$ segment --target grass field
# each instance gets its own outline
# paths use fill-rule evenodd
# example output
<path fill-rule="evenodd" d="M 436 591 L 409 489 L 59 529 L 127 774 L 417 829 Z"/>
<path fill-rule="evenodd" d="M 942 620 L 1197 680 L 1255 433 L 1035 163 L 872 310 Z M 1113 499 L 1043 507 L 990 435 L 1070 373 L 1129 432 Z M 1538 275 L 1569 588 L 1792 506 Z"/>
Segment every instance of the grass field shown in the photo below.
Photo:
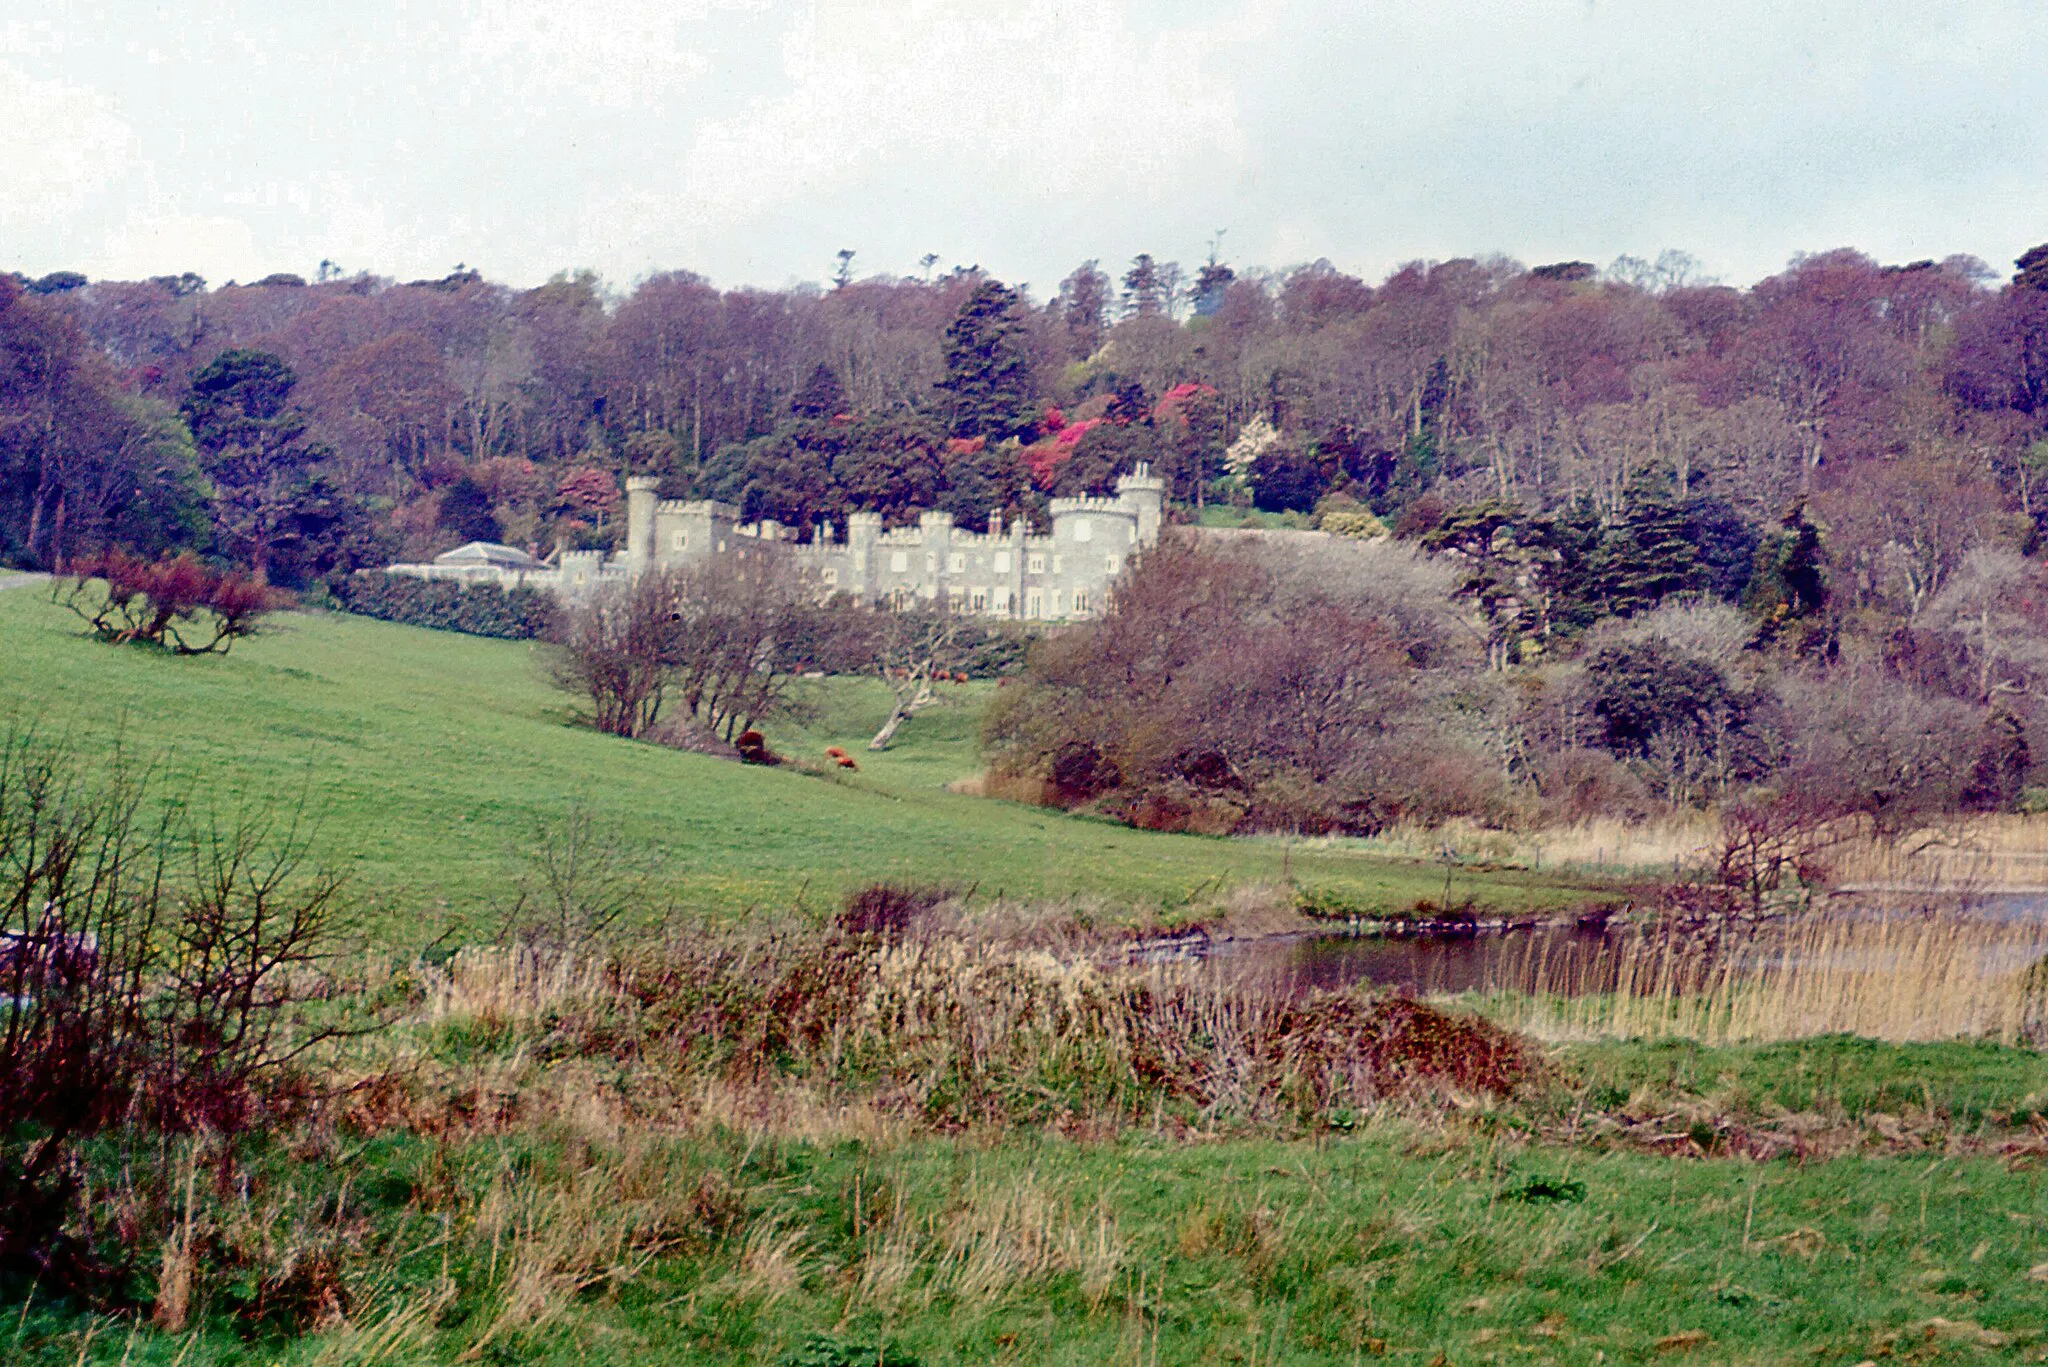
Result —
<path fill-rule="evenodd" d="M 129 1364 L 748 1363 L 777 1367 L 1007 1363 L 1169 1364 L 1790 1363 L 2043 1361 L 2048 1355 L 2048 1217 L 2040 1138 L 2025 1127 L 2048 1101 L 2048 1068 L 2036 1052 L 1985 1045 L 1894 1046 L 1828 1038 L 1755 1050 L 1613 1043 L 1559 1052 L 1556 1083 L 1519 1103 L 1389 1110 L 1313 1136 L 1177 1135 L 1141 1127 L 1084 1143 L 1043 1129 L 933 1136 L 855 1107 L 748 1125 L 741 1108 L 678 1130 L 623 1130 L 564 1112 L 502 1128 L 309 1136 L 256 1153 L 232 1191 L 204 1181 L 173 1202 L 227 1266 L 193 1292 L 193 1320 L 173 1329 L 23 1297 L 0 1320 L 8 1362 Z M 432 1050 L 531 1098 L 581 1088 L 575 1060 L 539 1061 L 538 1038 L 503 1033 L 480 1055 L 472 1026 L 448 1020 Z M 1750 1126 L 1798 1134 L 1815 1147 L 1791 1162 L 1700 1153 Z M 171 1157 L 169 1186 L 209 1163 L 203 1142 Z M 335 1313 L 305 1302 L 333 1285 Z"/>
<path fill-rule="evenodd" d="M 1095 905 L 1106 923 L 1203 916 L 1234 886 L 1294 879 L 1364 908 L 1443 897 L 1444 867 L 1349 846 L 1155 835 L 944 790 L 973 770 L 981 685 L 916 718 L 887 755 L 860 748 L 886 706 L 878 685 L 844 679 L 807 685 L 805 715 L 768 728 L 787 754 L 844 744 L 864 766 L 845 778 L 753 769 L 608 738 L 577 725 L 532 648 L 325 615 L 290 615 L 227 658 L 184 660 L 97 644 L 32 588 L 0 593 L 0 722 L 30 723 L 89 758 L 120 744 L 159 765 L 163 790 L 202 805 L 304 806 L 323 857 L 355 866 L 360 925 L 391 948 L 338 958 L 307 1009 L 376 1021 L 304 1055 L 279 1107 L 237 1133 L 109 1128 L 76 1148 L 69 1237 L 108 1270 L 55 1289 L 0 1237 L 0 1362 L 49 1367 L 341 1367 L 454 1363 L 949 1367 L 953 1364 L 1788 1363 L 2048 1362 L 2048 1064 L 2036 1048 L 1972 1038 L 1896 1044 L 1818 1033 L 1851 1018 L 1774 989 L 1772 1044 L 1629 1038 L 1641 1022 L 1612 1009 L 1568 1020 L 1567 1043 L 1514 1040 L 1511 1083 L 1486 1081 L 1488 1026 L 1366 992 L 1292 1002 L 1194 965 L 1121 966 L 1080 953 L 1108 936 L 1044 941 L 1032 907 L 941 906 L 903 940 L 818 923 L 843 890 L 882 878 Z M 667 891 L 695 923 L 613 950 L 489 947 L 415 958 L 441 932 L 482 940 L 500 923 L 539 829 L 582 810 L 636 853 L 667 862 Z M 1810 959 L 1849 965 L 1820 986 L 1885 1004 L 1897 1038 L 1969 1031 L 1921 1005 L 2020 994 L 2026 980 L 1934 936 L 1866 961 L 1829 940 Z M 1452 898 L 1529 908 L 1613 894 L 1560 878 L 1454 867 Z M 1538 995 L 1456 1002 L 1529 1024 Z M 0 1133 L 0 1176 L 36 1135 Z"/>
<path fill-rule="evenodd" d="M 303 805 L 316 818 L 319 855 L 352 867 L 367 916 L 403 942 L 490 933 L 523 873 L 538 828 L 580 808 L 636 854 L 661 861 L 664 888 L 681 910 L 728 916 L 756 907 L 831 906 L 849 888 L 885 878 L 976 889 L 981 896 L 1101 899 L 1111 915 L 1187 915 L 1231 885 L 1294 879 L 1337 890 L 1359 905 L 1398 909 L 1444 893 L 1443 870 L 1339 848 L 1290 849 L 1278 842 L 1162 835 L 944 791 L 943 784 L 977 769 L 974 735 L 984 685 L 972 685 L 908 723 L 892 751 L 871 757 L 863 747 L 888 706 L 879 683 L 839 679 L 804 685 L 811 716 L 766 727 L 776 749 L 814 758 L 835 742 L 860 756 L 859 774 L 828 778 L 751 768 L 606 737 L 574 724 L 572 701 L 546 681 L 541 648 L 325 614 L 288 614 L 225 657 L 180 658 L 95 643 L 37 587 L 0 593 L 0 714 L 99 752 L 116 736 L 134 753 L 159 760 L 171 787 L 201 804 Z M 1565 905 L 1588 899 L 1584 882 L 1458 870 L 1452 896 L 1502 908 Z"/>

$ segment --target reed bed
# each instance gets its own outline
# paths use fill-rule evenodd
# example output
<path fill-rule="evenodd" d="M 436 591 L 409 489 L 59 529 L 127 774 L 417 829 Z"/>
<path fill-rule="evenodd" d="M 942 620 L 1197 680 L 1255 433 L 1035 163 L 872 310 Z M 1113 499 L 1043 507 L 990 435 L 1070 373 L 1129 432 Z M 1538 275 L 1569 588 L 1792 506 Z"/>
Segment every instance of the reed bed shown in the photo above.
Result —
<path fill-rule="evenodd" d="M 1995 920 L 1953 904 L 1924 908 L 1818 909 L 1757 928 L 1653 928 L 1628 934 L 1599 954 L 1549 941 L 1528 941 L 1525 953 L 1506 955 L 1489 1015 L 1505 1026 L 1548 1039 L 1685 1037 L 1709 1044 L 1782 1041 L 1841 1033 L 1896 1043 L 1985 1038 L 2007 1044 L 2038 1041 L 2048 1029 L 2048 927 L 2032 920 Z"/>
<path fill-rule="evenodd" d="M 1498 864 L 1532 868 L 1594 868 L 1659 873 L 1711 864 L 1719 836 L 1715 820 L 1704 814 L 1694 814 L 1662 821 L 1631 822 L 1606 818 L 1528 831 L 1493 828 L 1463 818 L 1436 825 L 1396 825 L 1364 842 L 1367 849 L 1397 857 L 1436 861 L 1449 857 L 1457 862 Z"/>
<path fill-rule="evenodd" d="M 1980 891 L 2048 888 L 2048 818 L 2009 814 L 1993 814 L 1958 818 L 1921 828 L 1894 840 L 1880 841 L 1860 833 L 1844 841 L 1828 858 L 1837 884 L 1876 888 L 1975 890 Z"/>
<path fill-rule="evenodd" d="M 1636 823 L 1607 818 L 1533 830 L 1498 829 L 1463 819 L 1432 826 L 1397 825 L 1363 843 L 1372 851 L 1416 860 L 1495 864 L 1536 869 L 1583 869 L 1649 875 L 1704 873 L 1714 870 L 1724 840 L 1720 824 L 1711 813 L 1695 813 Z M 2048 817 L 2011 814 L 1951 816 L 1901 834 L 1880 838 L 1859 818 L 1847 818 L 1827 828 L 1815 841 L 1834 884 L 1858 887 L 1961 891 L 2048 888 Z"/>

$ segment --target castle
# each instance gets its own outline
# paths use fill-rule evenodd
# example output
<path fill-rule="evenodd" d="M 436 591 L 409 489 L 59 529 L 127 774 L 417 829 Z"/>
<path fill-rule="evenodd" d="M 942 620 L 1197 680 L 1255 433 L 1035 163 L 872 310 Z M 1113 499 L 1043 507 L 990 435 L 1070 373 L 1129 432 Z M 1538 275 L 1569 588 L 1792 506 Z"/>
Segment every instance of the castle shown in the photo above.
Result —
<path fill-rule="evenodd" d="M 1021 519 L 1005 526 L 996 515 L 985 532 L 961 528 L 947 512 L 925 511 L 916 526 L 885 530 L 879 514 L 852 513 L 842 530 L 824 523 L 810 542 L 798 542 L 773 520 L 742 525 L 737 508 L 719 501 L 659 500 L 656 480 L 642 476 L 627 479 L 627 528 L 624 553 L 564 552 L 550 565 L 509 547 L 478 541 L 438 557 L 430 564 L 396 564 L 388 572 L 424 578 L 546 588 L 574 601 L 608 582 L 626 582 L 651 569 L 679 568 L 719 557 L 779 556 L 786 559 L 823 594 L 843 594 L 865 604 L 899 609 L 940 604 L 976 616 L 1038 620 L 1071 620 L 1098 615 L 1130 558 L 1157 544 L 1163 516 L 1164 483 L 1143 464 L 1118 480 L 1116 497 L 1052 499 L 1050 535 L 1033 534 Z"/>

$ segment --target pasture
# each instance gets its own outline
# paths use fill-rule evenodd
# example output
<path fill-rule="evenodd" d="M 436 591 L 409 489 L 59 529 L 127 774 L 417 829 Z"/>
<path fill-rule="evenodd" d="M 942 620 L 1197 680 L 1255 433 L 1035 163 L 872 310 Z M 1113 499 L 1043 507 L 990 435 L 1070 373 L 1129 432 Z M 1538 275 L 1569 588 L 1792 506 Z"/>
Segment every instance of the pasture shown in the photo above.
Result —
<path fill-rule="evenodd" d="M 799 713 L 764 728 L 777 751 L 815 761 L 834 743 L 858 756 L 860 772 L 825 776 L 741 765 L 605 736 L 577 723 L 575 701 L 549 682 L 544 646 L 467 637 L 327 613 L 286 613 L 225 657 L 180 658 L 87 640 L 75 619 L 33 586 L 0 595 L 0 724 L 29 725 L 94 757 L 119 751 L 158 768 L 161 790 L 204 808 L 303 811 L 318 858 L 351 869 L 367 925 L 400 944 L 491 935 L 527 872 L 536 839 L 580 811 L 631 859 L 657 871 L 658 899 L 682 914 L 728 919 L 759 909 L 815 911 L 835 906 L 847 889 L 882 880 L 941 885 L 987 897 L 1083 901 L 1101 918 L 1170 922 L 1200 916 L 1235 885 L 1296 881 L 1339 892 L 1355 906 L 1398 911 L 1444 894 L 1445 869 L 1322 842 L 1312 845 L 1148 833 L 1047 810 L 950 793 L 944 784 L 975 772 L 979 705 L 993 684 L 962 686 L 905 726 L 891 751 L 871 755 L 864 746 L 889 706 L 880 683 L 856 678 L 802 682 Z M 1453 869 L 1452 898 L 1504 909 L 1566 907 L 1608 894 L 1587 880 Z"/>

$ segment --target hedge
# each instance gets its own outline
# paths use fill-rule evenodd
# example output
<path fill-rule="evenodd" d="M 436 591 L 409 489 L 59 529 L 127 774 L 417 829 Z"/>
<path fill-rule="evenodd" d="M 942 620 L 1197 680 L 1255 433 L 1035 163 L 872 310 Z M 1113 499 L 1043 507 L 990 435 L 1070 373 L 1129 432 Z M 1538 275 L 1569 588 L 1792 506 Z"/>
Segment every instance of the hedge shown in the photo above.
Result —
<path fill-rule="evenodd" d="M 494 585 L 423 579 L 367 569 L 339 579 L 329 586 L 336 604 L 345 611 L 409 625 L 505 639 L 534 639 L 548 634 L 556 609 L 555 597 L 545 590 L 523 586 L 507 590 Z"/>

